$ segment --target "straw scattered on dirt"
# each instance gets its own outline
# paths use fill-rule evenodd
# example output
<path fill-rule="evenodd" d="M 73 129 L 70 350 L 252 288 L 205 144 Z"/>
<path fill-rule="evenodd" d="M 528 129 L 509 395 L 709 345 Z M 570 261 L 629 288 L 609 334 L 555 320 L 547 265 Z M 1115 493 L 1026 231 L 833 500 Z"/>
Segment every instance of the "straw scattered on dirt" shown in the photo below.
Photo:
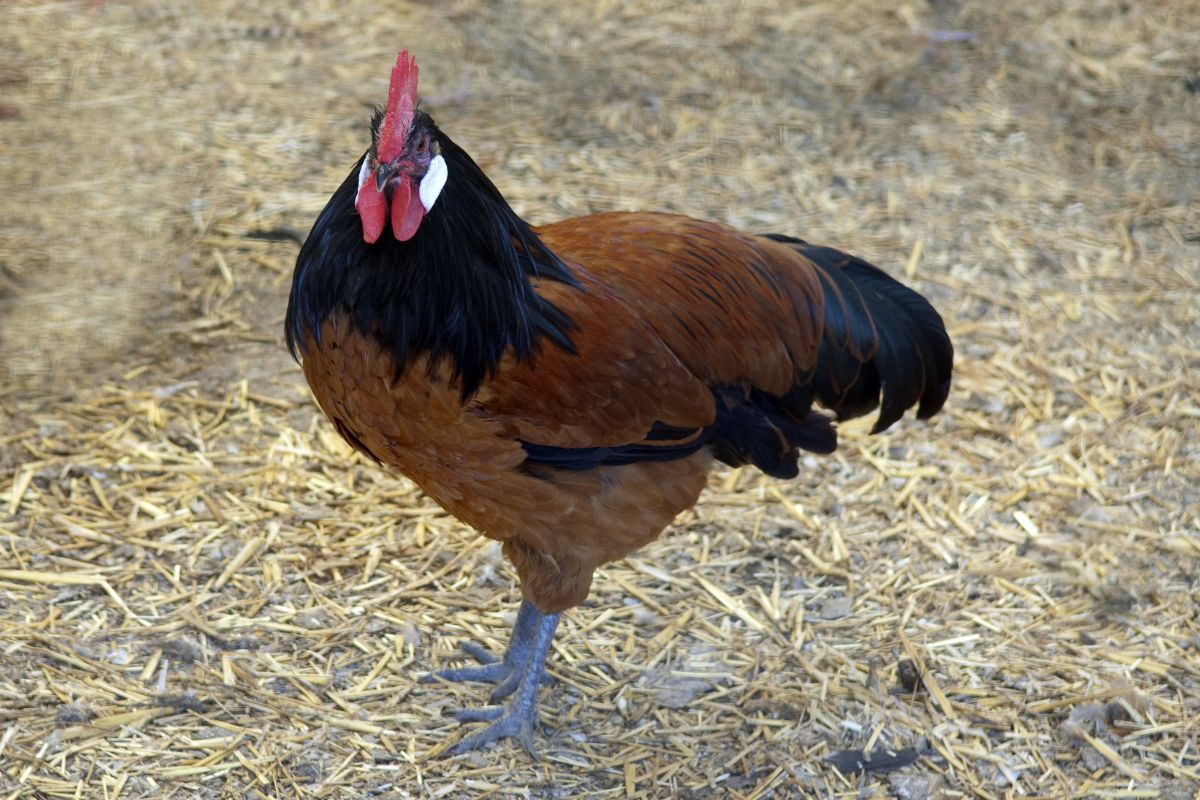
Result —
<path fill-rule="evenodd" d="M 1200 71 L 1192 1 L 1067 0 L 1029 4 L 973 2 L 599 2 L 577 9 L 546 1 L 426 4 L 172 2 L 8 3 L 0 11 L 0 377 L 0 797 L 31 797 L 901 797 L 1196 797 L 1200 768 Z M 665 208 L 843 246 L 885 266 L 929 295 L 947 318 L 960 358 L 947 410 L 930 425 L 908 421 L 877 438 L 848 423 L 835 457 L 806 459 L 801 479 L 785 484 L 746 470 L 716 472 L 701 504 L 656 544 L 599 574 L 590 602 L 568 615 L 554 647 L 538 764 L 510 742 L 466 757 L 441 757 L 460 732 L 446 712 L 484 699 L 481 687 L 416 683 L 423 672 L 457 661 L 464 638 L 502 648 L 518 595 L 498 549 L 449 518 L 408 483 L 354 457 L 318 415 L 280 337 L 295 244 L 366 143 L 366 121 L 401 46 L 418 55 L 427 107 L 533 222 L 612 208 Z M 839 751 L 920 756 L 909 766 L 857 775 Z"/>

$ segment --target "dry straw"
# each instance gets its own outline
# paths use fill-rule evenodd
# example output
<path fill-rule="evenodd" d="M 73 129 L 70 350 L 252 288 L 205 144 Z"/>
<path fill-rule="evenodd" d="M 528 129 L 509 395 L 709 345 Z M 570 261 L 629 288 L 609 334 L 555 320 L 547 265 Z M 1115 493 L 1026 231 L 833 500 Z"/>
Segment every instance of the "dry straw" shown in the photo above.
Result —
<path fill-rule="evenodd" d="M 1193 3 L 1071 0 L 1035 4 L 834 2 L 511 4 L 14 3 L 0 9 L 0 156 L 6 175 L 0 218 L 0 798 L 321 797 L 1194 797 L 1200 778 L 1200 396 L 1199 68 Z M 365 143 L 369 107 L 385 97 L 388 63 L 402 45 L 417 51 L 429 109 L 533 221 L 618 207 L 671 209 L 845 246 L 907 277 L 944 311 L 959 351 L 959 371 L 946 412 L 930 425 L 907 421 L 880 438 L 848 423 L 836 456 L 805 461 L 801 479 L 781 484 L 749 471 L 717 472 L 702 502 L 655 545 L 601 572 L 589 603 L 568 615 L 554 646 L 539 764 L 508 743 L 479 754 L 440 758 L 460 732 L 446 712 L 482 701 L 483 688 L 415 682 L 427 670 L 457 661 L 464 638 L 502 647 L 518 594 L 497 549 L 446 516 L 407 482 L 354 458 L 318 416 L 281 344 L 280 326 L 295 244 Z M 824 759 L 840 751 L 899 752 L 921 753 L 914 765 L 865 775 L 843 774 Z"/>

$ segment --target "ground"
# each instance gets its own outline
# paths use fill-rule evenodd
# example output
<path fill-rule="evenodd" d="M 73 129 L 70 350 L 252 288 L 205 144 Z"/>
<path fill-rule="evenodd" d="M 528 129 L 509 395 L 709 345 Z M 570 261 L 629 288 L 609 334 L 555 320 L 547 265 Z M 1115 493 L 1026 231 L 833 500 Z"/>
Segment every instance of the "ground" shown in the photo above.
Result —
<path fill-rule="evenodd" d="M 0 11 L 0 571 L 0 794 L 4 797 L 901 797 L 1195 797 L 1200 779 L 1200 72 L 1195 1 L 1055 0 L 1045 3 L 868 0 L 657 2 L 262 3 L 258 2 L 8 2 Z M 773 482 L 750 470 L 716 472 L 701 503 L 655 544 L 599 574 L 590 602 L 567 615 L 554 648 L 538 763 L 510 742 L 464 757 L 441 755 L 461 732 L 446 712 L 482 700 L 480 687 L 416 683 L 425 671 L 457 662 L 462 639 L 503 646 L 518 594 L 497 548 L 446 516 L 409 483 L 353 456 L 319 415 L 282 343 L 281 324 L 296 242 L 367 143 L 367 121 L 401 46 L 418 56 L 425 105 L 533 223 L 604 209 L 662 208 L 837 245 L 873 260 L 926 293 L 944 314 L 958 351 L 956 380 L 944 413 L 928 425 L 908 419 L 880 437 L 847 423 L 836 456 L 806 459 L 798 481 Z M 835 752 L 916 750 L 915 764 L 859 774 Z"/>

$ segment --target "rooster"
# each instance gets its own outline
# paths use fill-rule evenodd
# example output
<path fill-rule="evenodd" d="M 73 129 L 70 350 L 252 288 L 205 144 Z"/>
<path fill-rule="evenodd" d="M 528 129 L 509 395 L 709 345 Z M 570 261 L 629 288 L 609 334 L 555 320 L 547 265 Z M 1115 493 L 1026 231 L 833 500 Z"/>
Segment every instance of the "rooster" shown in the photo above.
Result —
<path fill-rule="evenodd" d="M 512 736 L 531 752 L 547 653 L 562 613 L 585 600 L 596 569 L 654 540 L 679 513 L 695 505 L 714 460 L 786 479 L 797 476 L 799 450 L 828 454 L 837 446 L 836 426 L 818 405 L 842 420 L 880 409 L 873 431 L 885 430 L 915 404 L 920 419 L 938 412 L 949 392 L 953 351 L 941 318 L 925 299 L 861 259 L 789 236 L 744 234 L 725 225 L 662 213 L 602 213 L 533 228 L 519 217 L 475 162 L 418 107 L 416 63 L 403 50 L 392 72 L 387 105 L 371 119 L 371 145 L 321 212 L 298 255 L 285 323 L 287 341 L 323 411 L 346 442 L 370 459 L 398 469 L 452 515 L 499 543 L 520 579 L 522 600 L 507 650 L 499 659 L 475 644 L 463 646 L 481 665 L 435 672 L 433 678 L 492 682 L 491 705 L 457 713 L 462 722 L 487 722 L 454 745 L 457 753 Z"/>

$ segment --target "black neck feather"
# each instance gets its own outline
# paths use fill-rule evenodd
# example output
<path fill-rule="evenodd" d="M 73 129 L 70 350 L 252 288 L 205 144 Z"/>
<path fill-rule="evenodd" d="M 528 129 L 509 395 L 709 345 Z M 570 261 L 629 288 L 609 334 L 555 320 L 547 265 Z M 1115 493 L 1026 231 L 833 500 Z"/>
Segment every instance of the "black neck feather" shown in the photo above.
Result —
<path fill-rule="evenodd" d="M 298 358 L 309 336 L 319 339 L 322 322 L 333 312 L 345 313 L 361 332 L 374 338 L 393 355 L 398 373 L 420 355 L 428 355 L 431 368 L 447 362 L 465 398 L 496 370 L 501 358 L 510 348 L 519 360 L 535 355 L 543 338 L 570 351 L 572 320 L 535 292 L 530 279 L 536 277 L 577 285 L 569 269 L 540 241 L 468 155 L 438 130 L 437 138 L 450 175 L 440 196 L 410 241 L 398 242 L 387 229 L 374 245 L 363 241 L 361 223 L 354 207 L 360 159 L 317 219 L 298 256 L 285 325 L 288 348 Z"/>

